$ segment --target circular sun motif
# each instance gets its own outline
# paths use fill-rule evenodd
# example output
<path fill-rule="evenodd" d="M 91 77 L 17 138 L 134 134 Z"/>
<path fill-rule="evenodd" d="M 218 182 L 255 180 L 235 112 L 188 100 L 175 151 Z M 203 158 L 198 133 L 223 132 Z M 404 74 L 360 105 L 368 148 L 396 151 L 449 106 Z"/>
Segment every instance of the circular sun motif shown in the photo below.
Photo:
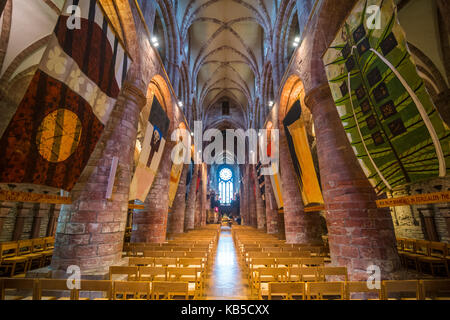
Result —
<path fill-rule="evenodd" d="M 64 161 L 74 153 L 81 139 L 82 125 L 77 115 L 68 109 L 61 108 L 52 112 L 45 117 L 38 128 L 36 136 L 36 144 L 39 152 L 47 161 L 56 163 Z"/>
<path fill-rule="evenodd" d="M 222 180 L 227 181 L 231 179 L 232 175 L 232 173 L 230 169 L 226 168 L 225 168 L 220 171 L 219 175 Z"/>

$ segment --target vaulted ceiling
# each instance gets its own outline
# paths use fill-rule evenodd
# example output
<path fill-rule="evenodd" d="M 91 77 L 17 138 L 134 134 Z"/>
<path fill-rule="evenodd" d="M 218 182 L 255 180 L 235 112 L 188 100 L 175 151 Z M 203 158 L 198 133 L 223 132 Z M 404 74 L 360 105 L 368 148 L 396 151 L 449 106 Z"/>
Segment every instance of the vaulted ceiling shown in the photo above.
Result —
<path fill-rule="evenodd" d="M 218 101 L 228 100 L 232 104 L 239 106 L 244 112 L 254 103 L 262 67 L 264 63 L 263 42 L 270 32 L 271 19 L 269 12 L 272 12 L 273 0 L 178 0 L 177 5 L 177 18 L 181 28 L 182 42 L 186 44 L 185 51 L 189 58 L 189 67 L 197 103 L 201 107 L 204 115 L 212 107 L 216 107 Z"/>

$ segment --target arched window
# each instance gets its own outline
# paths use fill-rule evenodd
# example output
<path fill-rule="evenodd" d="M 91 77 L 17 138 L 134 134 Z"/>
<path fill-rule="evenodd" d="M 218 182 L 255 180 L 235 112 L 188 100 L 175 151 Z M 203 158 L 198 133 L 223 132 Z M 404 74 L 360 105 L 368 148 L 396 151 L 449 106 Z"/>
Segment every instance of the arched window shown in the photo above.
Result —
<path fill-rule="evenodd" d="M 232 204 L 231 203 L 232 199 L 234 190 L 233 189 L 233 175 L 232 171 L 228 168 L 224 168 L 220 170 L 219 175 L 219 185 L 220 203 L 226 205 Z"/>

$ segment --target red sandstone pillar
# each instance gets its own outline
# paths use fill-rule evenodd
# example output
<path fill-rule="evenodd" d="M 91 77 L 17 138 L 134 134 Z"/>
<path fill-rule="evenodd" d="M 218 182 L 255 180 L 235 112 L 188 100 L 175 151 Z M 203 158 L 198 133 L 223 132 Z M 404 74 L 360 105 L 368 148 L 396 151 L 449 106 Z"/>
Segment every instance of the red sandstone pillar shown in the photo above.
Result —
<path fill-rule="evenodd" d="M 201 223 L 201 219 L 202 199 L 202 182 L 200 179 L 199 187 L 196 193 L 195 210 L 194 224 L 194 228 L 196 228 L 200 227 Z M 201 175 L 201 166 L 199 169 L 199 175 Z"/>
<path fill-rule="evenodd" d="M 168 234 L 180 234 L 184 232 L 185 215 L 186 203 L 186 179 L 189 165 L 184 165 L 183 170 L 180 176 L 180 179 L 175 197 L 172 206 L 168 224 Z"/>
<path fill-rule="evenodd" d="M 172 164 L 171 157 L 172 150 L 176 143 L 172 141 L 166 141 L 160 164 L 152 186 L 144 204 L 144 210 L 135 210 L 133 218 L 133 225 L 131 238 L 131 242 L 161 243 L 166 241 L 166 237 L 168 213 L 168 199 L 170 172 Z"/>
<path fill-rule="evenodd" d="M 266 216 L 267 234 L 278 234 L 278 214 L 276 201 L 269 176 L 266 176 L 265 185 L 265 191 L 266 207 L 265 205 L 266 212 Z"/>
<path fill-rule="evenodd" d="M 207 221 L 207 210 L 209 209 L 207 205 L 207 170 L 206 163 L 203 163 L 201 167 L 202 177 L 201 185 L 200 186 L 202 190 L 201 205 L 201 226 L 205 226 Z"/>
<path fill-rule="evenodd" d="M 84 173 L 71 193 L 73 201 L 71 205 L 63 205 L 60 215 L 56 232 L 55 245 L 51 268 L 65 273 L 69 265 L 78 265 L 81 269 L 82 273 L 103 272 L 107 271 L 110 265 L 117 264 L 121 259 L 128 206 L 129 188 L 133 171 L 133 157 L 140 112 L 147 100 L 142 92 L 146 89 L 144 83 L 133 84 L 126 81 L 104 131 L 103 135 L 89 161 Z M 105 199 L 112 160 L 114 156 L 118 157 L 118 166 L 111 200 Z"/>
<path fill-rule="evenodd" d="M 48 211 L 49 217 L 47 227 L 46 236 L 49 237 L 54 235 L 53 231 L 54 231 L 57 219 L 56 211 L 55 208 L 55 204 L 51 204 L 49 207 L 49 213 Z"/>
<path fill-rule="evenodd" d="M 317 146 L 322 188 L 325 202 L 330 251 L 333 265 L 346 266 L 351 280 L 367 280 L 367 266 L 374 265 L 380 267 L 383 279 L 390 278 L 390 273 L 396 270 L 400 265 L 399 258 L 397 253 L 393 222 L 388 208 L 378 209 L 375 202 L 377 198 L 375 193 L 367 178 L 363 172 L 352 149 L 344 130 L 328 85 L 326 84 L 311 91 L 305 100 L 313 115 L 317 142 Z"/>
<path fill-rule="evenodd" d="M 193 230 L 195 225 L 194 224 L 195 215 L 196 203 L 196 185 L 198 177 L 198 169 L 199 171 L 198 165 L 195 165 L 194 168 L 192 177 L 190 182 L 189 187 L 188 197 L 186 205 L 185 222 L 185 231 Z"/>
<path fill-rule="evenodd" d="M 256 206 L 255 191 L 254 193 L 255 185 L 255 181 L 252 169 L 252 165 L 247 166 L 248 178 L 249 183 L 247 188 L 249 205 L 249 211 L 250 225 L 255 228 L 257 228 L 257 217 Z"/>
<path fill-rule="evenodd" d="M 287 243 L 322 243 L 322 230 L 320 222 L 320 217 L 319 213 L 305 213 L 303 202 L 292 160 L 285 132 L 284 127 L 280 127 L 279 132 L 280 141 L 279 146 L 281 179 L 283 194 L 285 235 Z"/>
<path fill-rule="evenodd" d="M 262 231 L 266 232 L 267 231 L 266 226 L 266 215 L 264 206 L 264 202 L 261 195 L 258 178 L 256 168 L 253 164 L 251 167 L 253 171 L 254 180 L 255 182 L 254 187 L 256 206 L 257 228 Z"/>
<path fill-rule="evenodd" d="M 243 171 L 243 175 L 242 179 L 241 188 L 240 193 L 241 191 L 241 204 L 242 204 L 240 208 L 241 220 L 241 224 L 244 225 L 250 225 L 249 221 L 248 208 L 248 198 L 247 194 L 248 184 L 248 179 L 246 175 L 246 168 L 244 167 Z"/>

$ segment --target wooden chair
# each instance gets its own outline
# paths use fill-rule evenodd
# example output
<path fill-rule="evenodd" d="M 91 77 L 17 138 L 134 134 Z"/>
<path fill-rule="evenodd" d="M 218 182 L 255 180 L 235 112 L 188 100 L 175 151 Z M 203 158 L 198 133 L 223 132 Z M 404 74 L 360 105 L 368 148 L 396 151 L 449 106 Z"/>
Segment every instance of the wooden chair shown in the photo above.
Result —
<path fill-rule="evenodd" d="M 422 267 L 424 263 L 429 266 L 432 274 L 434 277 L 436 274 L 436 269 L 441 269 L 446 276 L 450 276 L 449 271 L 448 264 L 446 258 L 446 244 L 439 242 L 430 242 L 428 245 L 427 255 L 423 256 L 417 256 L 416 258 L 420 273 L 424 271 Z"/>
<path fill-rule="evenodd" d="M 75 290 L 75 294 L 73 296 L 74 300 L 112 300 L 112 294 L 113 282 L 109 280 L 80 280 L 80 290 Z M 101 295 L 101 297 L 95 297 L 95 295 Z"/>
<path fill-rule="evenodd" d="M 184 296 L 184 300 L 189 300 L 189 282 L 182 282 L 170 281 L 162 282 L 156 281 L 152 283 L 152 299 L 156 300 L 160 300 L 161 296 L 164 298 L 161 299 L 172 300 L 176 296 Z"/>
<path fill-rule="evenodd" d="M 290 257 L 297 258 L 311 258 L 311 252 L 309 251 L 295 251 L 290 253 Z"/>
<path fill-rule="evenodd" d="M 204 282 L 204 274 L 202 268 L 196 268 L 184 267 L 172 268 L 168 267 L 167 270 L 167 280 L 170 281 L 180 282 L 184 281 L 189 283 L 189 292 L 196 298 L 203 296 Z"/>
<path fill-rule="evenodd" d="M 344 282 L 309 282 L 305 284 L 306 286 L 306 295 L 308 300 L 321 300 L 330 299 L 334 300 L 339 296 L 338 300 L 343 300 L 345 296 Z"/>
<path fill-rule="evenodd" d="M 129 260 L 129 266 L 153 266 L 154 262 L 154 258 L 144 257 L 130 257 Z"/>
<path fill-rule="evenodd" d="M 118 275 L 122 277 L 123 278 L 125 278 L 124 276 L 126 275 L 126 280 L 129 281 L 133 281 L 137 280 L 138 276 L 138 267 L 134 266 L 110 266 L 109 269 L 109 280 L 116 280 L 112 278 L 115 276 L 113 275 Z"/>
<path fill-rule="evenodd" d="M 421 298 L 428 300 L 450 300 L 450 280 L 446 280 L 442 279 L 443 280 L 421 280 L 419 281 L 421 292 Z"/>
<path fill-rule="evenodd" d="M 183 251 L 166 251 L 165 253 L 165 257 L 174 258 L 181 258 L 185 257 L 185 252 Z"/>
<path fill-rule="evenodd" d="M 416 252 L 416 240 L 412 239 L 405 239 L 403 242 L 403 251 L 399 253 L 402 263 L 407 268 L 412 266 L 415 270 L 419 271 L 419 268 L 417 258 L 419 256 Z"/>
<path fill-rule="evenodd" d="M 256 293 L 259 299 L 263 299 L 261 298 L 268 295 L 268 282 L 287 282 L 288 274 L 288 268 L 276 268 L 270 267 L 268 268 L 260 268 L 253 270 L 253 274 L 251 278 L 251 295 Z"/>
<path fill-rule="evenodd" d="M 420 286 L 419 280 L 386 280 L 382 282 L 382 300 L 420 300 L 421 298 Z"/>
<path fill-rule="evenodd" d="M 301 296 L 301 300 L 305 300 L 305 283 L 303 282 L 288 283 L 270 282 L 268 285 L 268 300 L 273 300 L 273 296 L 281 296 L 283 300 L 296 300 L 293 298 Z"/>
<path fill-rule="evenodd" d="M 147 300 L 151 299 L 151 293 L 150 282 L 132 281 L 114 281 L 113 288 L 113 300 Z"/>
<path fill-rule="evenodd" d="M 300 261 L 301 265 L 305 267 L 315 267 L 315 266 L 319 267 L 324 266 L 324 258 L 322 257 L 312 257 L 310 258 L 302 258 Z"/>
<path fill-rule="evenodd" d="M 36 300 L 38 296 L 38 279 L 12 278 L 0 278 L 0 300 L 21 300 L 25 299 L 30 300 Z M 6 292 L 11 291 L 13 292 Z"/>
<path fill-rule="evenodd" d="M 343 278 L 342 281 L 348 281 L 348 275 L 347 268 L 345 267 L 319 267 L 318 270 L 319 281 L 325 282 L 328 279 L 325 277 L 330 276 L 336 277 L 338 276 Z M 338 281 L 335 279 L 333 279 L 333 281 Z"/>
<path fill-rule="evenodd" d="M 290 269 L 289 267 L 289 272 L 288 281 L 293 282 L 314 282 L 319 281 L 318 267 L 291 267 Z"/>
<path fill-rule="evenodd" d="M 68 289 L 67 279 L 39 279 L 38 284 L 38 291 L 37 300 L 74 300 L 76 294 L 75 289 Z M 52 294 L 56 291 L 57 293 L 54 297 Z"/>
<path fill-rule="evenodd" d="M 160 251 L 144 250 L 142 254 L 142 257 L 151 258 L 161 258 L 165 256 L 164 251 Z"/>
<path fill-rule="evenodd" d="M 380 300 L 382 295 L 381 286 L 380 289 L 375 289 L 377 288 L 371 289 L 369 288 L 366 281 L 347 281 L 345 284 L 345 289 L 346 297 L 344 297 L 348 300 L 361 300 L 359 299 L 353 299 L 352 294 L 356 294 L 355 295 L 359 294 L 364 296 L 364 300 L 368 297 L 372 297 L 373 295 L 373 298 L 368 298 L 368 300 Z"/>
<path fill-rule="evenodd" d="M 55 238 L 53 237 L 46 237 L 44 238 L 45 242 L 45 250 L 42 252 L 43 256 L 43 265 L 50 264 L 53 254 Z"/>
<path fill-rule="evenodd" d="M 206 265 L 204 259 L 200 258 L 181 258 L 180 257 L 179 262 L 180 267 L 191 267 L 200 268 L 204 269 Z"/>
<path fill-rule="evenodd" d="M 154 266 L 169 267 L 177 267 L 178 265 L 178 258 L 155 258 L 154 262 Z"/>
<path fill-rule="evenodd" d="M 35 254 L 40 254 L 40 258 L 38 259 L 32 259 L 30 268 L 31 266 L 32 268 L 32 263 L 34 260 L 38 260 L 38 267 L 43 267 L 45 262 L 45 256 L 44 252 L 46 249 L 46 247 L 45 238 L 38 238 L 32 240 L 32 253 Z"/>
<path fill-rule="evenodd" d="M 167 279 L 167 267 L 156 267 L 140 266 L 139 269 L 139 275 L 138 280 L 141 281 L 156 281 L 154 280 L 161 281 L 166 281 Z"/>
<path fill-rule="evenodd" d="M 10 270 L 9 274 L 11 278 L 13 275 L 14 277 L 17 265 L 23 265 L 23 271 L 26 272 L 28 267 L 28 261 L 29 261 L 28 257 L 18 255 L 18 242 L 9 242 L 0 244 L 0 266 L 6 270 L 7 273 L 9 269 Z"/>
<path fill-rule="evenodd" d="M 299 267 L 300 261 L 300 259 L 298 258 L 291 258 L 293 257 L 287 258 L 278 258 L 277 256 L 276 261 L 276 266 L 281 267 L 286 267 L 290 268 L 295 267 Z"/>

